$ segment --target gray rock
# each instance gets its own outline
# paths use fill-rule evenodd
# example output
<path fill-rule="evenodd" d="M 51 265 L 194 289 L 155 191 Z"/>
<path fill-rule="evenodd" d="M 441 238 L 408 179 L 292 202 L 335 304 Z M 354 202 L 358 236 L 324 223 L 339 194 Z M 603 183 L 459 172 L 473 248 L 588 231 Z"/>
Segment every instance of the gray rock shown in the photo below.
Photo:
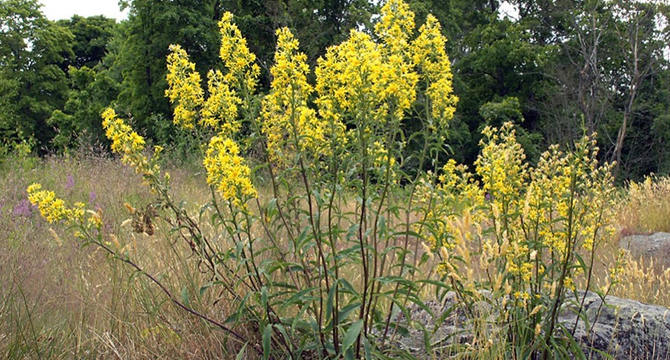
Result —
<path fill-rule="evenodd" d="M 604 303 L 597 294 L 589 292 L 586 296 L 584 304 L 584 311 L 587 322 L 580 318 L 573 336 L 579 342 L 588 358 L 601 358 L 595 350 L 602 351 L 613 356 L 614 359 L 670 359 L 670 309 L 659 306 L 650 305 L 631 300 L 608 296 Z M 558 320 L 571 330 L 577 320 L 576 306 L 570 306 L 564 309 Z M 580 299 L 584 293 L 580 292 Z"/>
<path fill-rule="evenodd" d="M 574 301 L 565 303 L 559 316 L 559 322 L 567 329 L 574 332 L 574 336 L 588 359 L 604 359 L 600 352 L 608 353 L 614 359 L 629 359 L 648 360 L 670 359 L 670 309 L 664 307 L 649 305 L 635 301 L 608 296 L 604 304 L 597 294 L 588 292 L 585 297 L 582 317 L 577 317 L 577 306 Z M 394 339 L 394 344 L 422 359 L 447 358 L 457 353 L 460 345 L 465 349 L 473 340 L 472 314 L 467 314 L 454 293 L 449 293 L 442 304 L 429 301 L 428 306 L 435 315 L 445 314 L 444 321 L 435 327 L 435 319 L 424 309 L 415 306 L 409 309 L 412 326 L 408 326 L 408 332 Z M 487 322 L 486 330 L 488 338 L 495 338 L 501 336 L 499 329 L 493 327 L 495 314 L 490 314 L 490 305 L 483 301 L 474 306 L 476 312 L 481 312 L 473 317 Z M 425 328 L 432 346 L 432 354 L 426 350 L 424 332 L 421 328 Z M 399 323 L 408 323 L 403 314 L 399 314 L 396 319 Z M 578 301 L 582 300 L 585 292 L 579 292 Z"/>
<path fill-rule="evenodd" d="M 659 232 L 651 235 L 634 235 L 625 237 L 620 240 L 619 247 L 630 251 L 634 257 L 644 257 L 648 259 L 653 258 L 655 263 L 665 267 L 670 267 L 670 233 Z"/>

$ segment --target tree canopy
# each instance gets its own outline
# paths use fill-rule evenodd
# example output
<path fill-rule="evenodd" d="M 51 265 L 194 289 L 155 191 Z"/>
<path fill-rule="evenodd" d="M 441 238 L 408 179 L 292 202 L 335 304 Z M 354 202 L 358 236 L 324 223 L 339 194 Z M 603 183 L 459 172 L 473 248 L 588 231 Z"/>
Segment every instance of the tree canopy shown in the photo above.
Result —
<path fill-rule="evenodd" d="M 449 151 L 443 155 L 471 164 L 477 156 L 481 129 L 510 120 L 515 123 L 520 140 L 531 159 L 551 143 L 571 144 L 585 133 L 597 133 L 603 161 L 616 161 L 619 179 L 635 178 L 647 173 L 670 173 L 670 156 L 666 150 L 670 134 L 670 114 L 668 45 L 670 33 L 667 4 L 657 1 L 623 0 L 506 0 L 505 8 L 514 7 L 511 17 L 502 13 L 502 0 L 408 0 L 408 4 L 417 15 L 417 29 L 431 13 L 443 24 L 442 33 L 449 39 L 446 48 L 452 63 L 455 93 L 461 98 L 447 140 Z M 353 28 L 372 33 L 381 2 L 368 0 L 207 0 L 187 1 L 135 0 L 121 1 L 121 6 L 130 8 L 129 18 L 120 23 L 100 16 L 87 18 L 79 16 L 54 22 L 45 18 L 36 0 L 0 0 L 0 131 L 4 143 L 32 138 L 38 149 L 64 150 L 84 141 L 102 141 L 99 112 L 107 105 L 129 115 L 153 142 L 166 143 L 183 141 L 172 123 L 172 107 L 165 96 L 168 46 L 179 43 L 201 72 L 222 67 L 218 58 L 220 35 L 217 24 L 224 12 L 231 11 L 261 70 L 259 87 L 267 91 L 272 80 L 270 72 L 279 27 L 289 27 L 298 39 L 312 68 L 331 45 L 341 42 Z M 403 125 L 408 138 L 417 128 L 410 120 Z"/>

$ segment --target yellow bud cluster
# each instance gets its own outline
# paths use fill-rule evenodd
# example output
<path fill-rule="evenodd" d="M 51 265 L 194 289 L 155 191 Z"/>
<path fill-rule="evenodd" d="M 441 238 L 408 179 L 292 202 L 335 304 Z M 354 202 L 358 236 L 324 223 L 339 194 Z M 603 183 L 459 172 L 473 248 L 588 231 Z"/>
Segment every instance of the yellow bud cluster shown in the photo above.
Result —
<path fill-rule="evenodd" d="M 373 160 L 373 164 L 376 169 L 383 170 L 385 175 L 385 171 L 391 171 L 390 177 L 393 181 L 394 175 L 394 167 L 396 163 L 396 159 L 392 156 L 389 157 L 389 153 L 385 146 L 380 141 L 375 141 L 372 145 L 370 151 Z"/>
<path fill-rule="evenodd" d="M 512 123 L 505 123 L 502 128 L 498 129 L 487 127 L 482 132 L 485 137 L 480 144 L 483 146 L 481 154 L 475 162 L 477 174 L 481 176 L 483 188 L 490 196 L 493 204 L 507 215 L 508 210 L 518 208 L 520 195 L 523 191 L 523 187 L 527 180 L 528 176 L 527 170 L 528 166 L 525 162 L 525 155 L 521 146 L 517 141 Z"/>

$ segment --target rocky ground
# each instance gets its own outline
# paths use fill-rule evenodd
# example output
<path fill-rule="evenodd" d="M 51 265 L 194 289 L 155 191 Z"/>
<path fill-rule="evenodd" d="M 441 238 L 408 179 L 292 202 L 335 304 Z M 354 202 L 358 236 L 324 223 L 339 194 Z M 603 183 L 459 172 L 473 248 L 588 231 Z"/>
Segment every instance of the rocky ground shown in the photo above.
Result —
<path fill-rule="evenodd" d="M 597 294 L 588 292 L 584 299 L 583 315 L 578 318 L 576 305 L 564 306 L 559 317 L 559 323 L 574 332 L 574 337 L 588 359 L 604 359 L 603 353 L 609 354 L 614 359 L 634 359 L 643 360 L 670 359 L 670 309 L 664 307 L 649 305 L 635 301 L 609 296 L 603 301 Z M 455 293 L 449 293 L 442 303 L 430 302 L 429 307 L 435 315 L 446 314 L 436 330 L 433 317 L 426 310 L 416 307 L 410 309 L 410 317 L 414 325 L 409 328 L 407 333 L 396 338 L 396 344 L 405 349 L 409 349 L 413 354 L 420 358 L 430 359 L 435 357 L 426 347 L 427 333 L 432 349 L 440 359 L 458 351 L 460 345 L 469 344 L 473 339 L 473 325 L 464 312 Z M 483 314 L 487 313 L 491 316 L 488 306 L 483 302 L 475 306 Z M 485 325 L 489 336 L 496 337 L 496 330 L 490 325 Z M 407 321 L 401 314 L 397 319 L 402 323 Z M 579 301 L 583 298 L 585 292 L 578 292 Z M 415 330 L 423 327 L 427 331 Z"/>

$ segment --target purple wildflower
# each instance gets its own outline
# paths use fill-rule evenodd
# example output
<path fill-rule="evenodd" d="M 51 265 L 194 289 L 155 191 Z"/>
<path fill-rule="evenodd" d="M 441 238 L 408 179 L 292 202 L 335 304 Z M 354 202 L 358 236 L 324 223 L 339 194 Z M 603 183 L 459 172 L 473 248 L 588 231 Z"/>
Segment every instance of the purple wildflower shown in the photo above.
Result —
<path fill-rule="evenodd" d="M 30 217 L 32 214 L 32 206 L 30 202 L 26 199 L 23 199 L 13 208 L 12 215 L 16 217 L 18 216 L 23 217 Z"/>
<path fill-rule="evenodd" d="M 66 190 L 70 190 L 70 189 L 74 188 L 75 184 L 75 183 L 74 179 L 72 175 L 67 175 L 67 181 L 65 187 Z"/>

